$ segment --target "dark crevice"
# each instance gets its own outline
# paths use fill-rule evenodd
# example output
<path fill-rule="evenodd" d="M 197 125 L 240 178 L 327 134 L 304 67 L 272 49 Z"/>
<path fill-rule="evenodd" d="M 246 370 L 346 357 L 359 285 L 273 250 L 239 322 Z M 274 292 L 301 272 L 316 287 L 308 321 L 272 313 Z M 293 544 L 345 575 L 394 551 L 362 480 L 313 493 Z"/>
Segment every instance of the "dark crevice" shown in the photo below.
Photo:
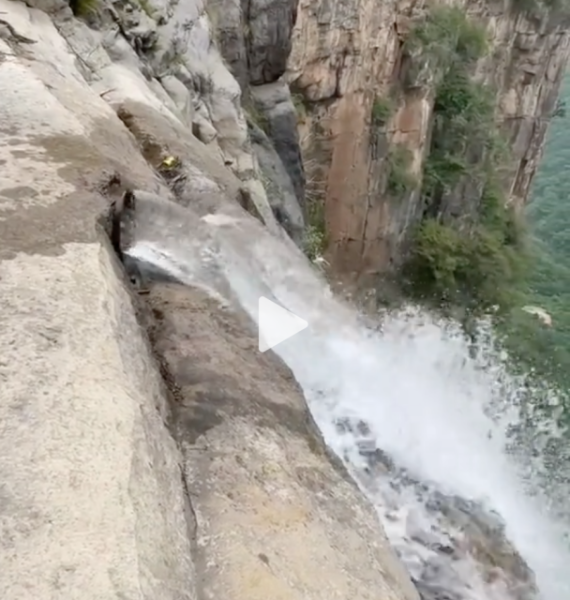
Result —
<path fill-rule="evenodd" d="M 155 406 L 165 425 L 181 451 L 174 417 L 176 406 L 181 403 L 182 393 L 165 359 L 157 350 L 158 333 L 164 316 L 160 310 L 153 308 L 147 298 L 152 286 L 173 280 L 172 278 L 156 269 L 148 269 L 146 263 L 135 261 L 139 271 L 145 273 L 145 282 L 148 287 L 143 289 L 133 283 L 129 270 L 132 265 L 125 265 L 125 254 L 121 251 L 117 252 L 115 246 L 117 242 L 117 227 L 120 228 L 121 214 L 117 219 L 117 196 L 133 193 L 128 190 L 122 190 L 120 176 L 115 173 L 100 187 L 103 194 L 111 200 L 108 211 L 100 217 L 96 226 L 100 231 L 109 253 L 117 258 L 114 262 L 119 278 L 122 274 L 124 285 L 129 291 L 136 319 L 140 326 L 148 354 L 159 372 L 161 381 L 160 396 L 166 400 L 165 406 Z M 198 554 L 197 541 L 197 520 L 182 463 L 179 467 L 183 493 L 184 513 L 191 550 L 191 561 L 196 564 Z"/>

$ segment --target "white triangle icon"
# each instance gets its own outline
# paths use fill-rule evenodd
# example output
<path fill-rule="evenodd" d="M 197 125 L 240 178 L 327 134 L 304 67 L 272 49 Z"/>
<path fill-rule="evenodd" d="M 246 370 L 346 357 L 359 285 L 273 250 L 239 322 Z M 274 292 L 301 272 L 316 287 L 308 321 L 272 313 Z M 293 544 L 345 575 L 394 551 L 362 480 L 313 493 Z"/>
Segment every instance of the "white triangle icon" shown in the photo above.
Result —
<path fill-rule="evenodd" d="M 265 352 L 298 333 L 308 327 L 308 323 L 293 313 L 265 297 L 261 296 L 258 303 L 258 346 L 260 352 Z"/>

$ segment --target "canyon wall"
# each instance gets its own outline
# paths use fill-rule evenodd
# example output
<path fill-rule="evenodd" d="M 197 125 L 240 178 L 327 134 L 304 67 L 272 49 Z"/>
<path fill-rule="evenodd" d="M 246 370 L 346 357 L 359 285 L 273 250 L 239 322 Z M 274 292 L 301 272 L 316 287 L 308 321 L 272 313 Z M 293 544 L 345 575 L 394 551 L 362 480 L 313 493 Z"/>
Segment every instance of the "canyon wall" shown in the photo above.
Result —
<path fill-rule="evenodd" d="M 378 272 L 398 263 L 413 224 L 422 218 L 419 183 L 433 143 L 442 68 L 405 43 L 423 9 L 420 4 L 356 2 L 233 1 L 166 0 L 0 0 L 0 399 L 2 434 L 0 438 L 0 590 L 6 599 L 129 598 L 169 600 L 220 597 L 234 600 L 364 598 L 418 600 L 418 593 L 386 539 L 374 509 L 322 443 L 294 377 L 276 357 L 258 354 L 250 320 L 239 310 L 199 290 L 164 285 L 151 287 L 146 308 L 132 291 L 101 227 L 118 184 L 158 197 L 175 241 L 204 251 L 195 223 L 237 221 L 248 243 L 273 236 L 284 238 L 283 256 L 295 251 L 284 230 L 300 245 L 314 206 L 324 202 L 330 256 L 338 269 Z M 483 22 L 492 39 L 490 51 L 474 65 L 472 74 L 499 86 L 496 115 L 511 140 L 513 158 L 503 177 L 514 205 L 524 197 L 535 168 L 568 47 L 563 20 L 516 17 L 508 6 L 472 4 L 465 9 Z M 471 211 L 462 196 L 480 197 L 479 182 L 459 181 L 439 197 L 438 211 L 456 219 Z M 455 53 L 471 33 L 459 22 L 467 36 L 451 40 Z M 280 256 L 267 264 L 276 270 L 286 264 Z"/>
<path fill-rule="evenodd" d="M 415 28 L 422 27 L 431 11 L 424 1 L 320 0 L 300 0 L 287 76 L 299 110 L 299 131 L 305 162 L 308 198 L 324 202 L 324 221 L 328 237 L 327 256 L 338 271 L 377 274 L 401 265 L 412 230 L 431 209 L 422 190 L 438 118 L 433 106 L 441 79 L 429 56 L 418 54 L 409 42 Z M 495 122 L 510 149 L 507 166 L 502 170 L 500 178 L 506 201 L 519 206 L 525 201 L 540 158 L 546 128 L 555 109 L 560 81 L 568 56 L 567 17 L 558 8 L 545 9 L 534 3 L 470 0 L 459 5 L 468 20 L 481 26 L 489 42 L 485 52 L 474 60 L 470 72 L 475 81 L 483 83 L 494 97 Z M 476 209 L 481 200 L 481 184 L 470 180 L 470 172 L 477 167 L 478 156 L 467 161 L 466 171 L 431 208 L 437 216 L 458 221 Z M 432 44 L 427 53 L 446 52 L 443 41 L 425 40 Z M 404 170 L 401 185 L 391 185 L 390 171 Z M 478 140 L 467 140 L 464 154 L 472 153 Z M 446 36 L 445 23 L 439 36 Z"/>

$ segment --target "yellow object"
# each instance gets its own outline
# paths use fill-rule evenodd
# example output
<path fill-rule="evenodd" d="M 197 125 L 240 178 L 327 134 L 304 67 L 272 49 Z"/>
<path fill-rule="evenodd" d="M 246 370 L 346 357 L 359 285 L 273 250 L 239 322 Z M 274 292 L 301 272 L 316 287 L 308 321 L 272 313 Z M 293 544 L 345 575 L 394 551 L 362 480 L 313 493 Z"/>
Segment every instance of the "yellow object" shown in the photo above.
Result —
<path fill-rule="evenodd" d="M 162 162 L 162 166 L 169 168 L 173 167 L 177 163 L 177 159 L 172 156 L 168 156 L 170 157 L 166 157 Z"/>

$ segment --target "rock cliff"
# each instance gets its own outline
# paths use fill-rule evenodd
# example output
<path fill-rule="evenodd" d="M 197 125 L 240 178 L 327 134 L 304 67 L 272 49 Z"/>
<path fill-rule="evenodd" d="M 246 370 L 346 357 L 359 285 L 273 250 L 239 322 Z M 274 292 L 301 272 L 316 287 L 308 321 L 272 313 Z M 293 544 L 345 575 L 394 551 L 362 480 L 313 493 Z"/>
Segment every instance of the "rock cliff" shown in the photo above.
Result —
<path fill-rule="evenodd" d="M 446 85 L 476 75 L 500 83 L 499 115 L 511 137 L 515 159 L 500 180 L 509 182 L 512 199 L 522 198 L 530 182 L 567 50 L 567 36 L 559 23 L 513 15 L 501 7 L 468 6 L 493 36 L 484 54 L 479 34 L 454 13 L 441 13 L 453 26 L 441 32 L 439 21 L 417 5 L 357 3 L 297 3 L 291 0 L 211 1 L 181 0 L 0 0 L 0 423 L 0 593 L 11 600 L 101 597 L 164 600 L 222 597 L 230 600 L 364 598 L 418 600 L 418 593 L 388 543 L 373 509 L 336 459 L 324 447 L 293 376 L 276 357 L 257 354 L 250 320 L 228 300 L 224 305 L 203 290 L 153 281 L 145 301 L 133 292 L 104 232 L 110 201 L 125 187 L 134 188 L 149 228 L 157 231 L 156 207 L 169 224 L 170 243 L 183 242 L 202 252 L 201 220 L 237 219 L 251 240 L 274 235 L 297 251 L 284 231 L 301 246 L 305 228 L 323 199 L 331 253 L 337 268 L 378 272 L 398 261 L 412 224 L 423 217 L 418 184 L 440 128 L 451 127 L 440 110 Z M 475 213 L 483 181 L 465 181 L 465 164 L 459 178 L 430 192 L 439 213 L 455 218 L 461 190 L 470 190 Z M 490 139 L 469 129 L 477 143 L 470 161 L 475 166 L 496 155 Z M 468 53 L 469 74 L 457 69 L 457 56 Z M 426 16 L 427 30 L 416 29 L 417 16 Z M 487 112 L 475 124 L 489 126 Z"/>
<path fill-rule="evenodd" d="M 425 216 L 462 223 L 472 219 L 484 202 L 485 178 L 475 174 L 489 157 L 490 134 L 499 131 L 510 152 L 497 176 L 506 202 L 520 205 L 525 201 L 540 157 L 545 131 L 555 109 L 560 81 L 568 56 L 567 14 L 560 5 L 535 2 L 467 0 L 458 4 L 458 11 L 421 1 L 379 3 L 368 0 L 316 1 L 300 0 L 287 77 L 300 110 L 299 129 L 306 166 L 309 196 L 323 203 L 329 257 L 338 271 L 379 273 L 401 265 L 415 227 Z M 464 75 L 477 85 L 469 87 L 462 79 Z"/>
<path fill-rule="evenodd" d="M 252 239 L 279 236 L 296 251 L 274 217 L 275 212 L 293 235 L 303 219 L 294 184 L 263 131 L 250 141 L 237 81 L 231 76 L 211 39 L 212 19 L 201 4 L 192 2 L 128 2 L 72 3 L 78 19 L 65 1 L 0 1 L 0 355 L 0 595 L 11 600 L 93 598 L 172 600 L 219 597 L 236 600 L 353 598 L 418 600 L 417 592 L 387 541 L 372 507 L 338 461 L 325 448 L 294 377 L 276 356 L 258 354 L 253 324 L 240 309 L 199 289 L 154 282 L 147 296 L 134 294 L 105 234 L 109 204 L 124 187 L 137 188 L 137 215 L 157 197 L 174 242 L 194 243 L 201 252 L 200 230 L 191 226 L 202 219 L 240 219 Z M 259 55 L 259 77 L 284 69 L 284 61 Z M 271 207 L 262 181 L 274 177 L 273 185 L 287 184 Z M 264 177 L 261 165 L 272 166 Z"/>

